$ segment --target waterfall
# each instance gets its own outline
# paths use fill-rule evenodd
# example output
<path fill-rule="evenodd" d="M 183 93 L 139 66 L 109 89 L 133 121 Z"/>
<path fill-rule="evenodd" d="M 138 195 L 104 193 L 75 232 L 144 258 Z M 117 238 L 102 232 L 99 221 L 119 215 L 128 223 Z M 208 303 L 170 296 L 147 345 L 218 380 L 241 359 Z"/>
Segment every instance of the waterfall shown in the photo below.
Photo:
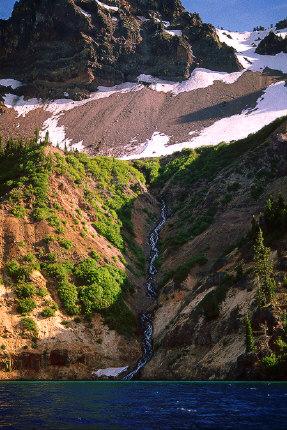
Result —
<path fill-rule="evenodd" d="M 158 247 L 157 249 L 159 238 L 159 233 L 161 229 L 165 223 L 167 219 L 166 206 L 163 200 L 162 202 L 161 211 L 161 217 L 160 221 L 151 234 L 149 240 L 151 250 L 150 253 L 148 269 L 147 288 L 147 296 L 150 297 L 156 298 L 156 291 L 153 284 L 155 275 L 157 272 L 155 265 L 156 259 L 158 258 L 159 252 Z M 123 380 L 129 380 L 133 379 L 144 366 L 151 360 L 153 353 L 152 335 L 153 333 L 153 313 L 142 313 L 140 317 L 143 334 L 143 352 L 142 356 L 138 362 L 135 369 L 124 377 Z"/>

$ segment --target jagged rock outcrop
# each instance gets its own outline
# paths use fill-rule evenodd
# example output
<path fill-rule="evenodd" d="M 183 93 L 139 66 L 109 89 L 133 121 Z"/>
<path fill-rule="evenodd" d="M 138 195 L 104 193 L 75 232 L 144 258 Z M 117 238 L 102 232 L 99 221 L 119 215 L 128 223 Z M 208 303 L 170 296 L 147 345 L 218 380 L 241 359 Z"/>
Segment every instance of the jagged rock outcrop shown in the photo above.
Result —
<path fill-rule="evenodd" d="M 271 31 L 259 44 L 255 51 L 257 54 L 264 55 L 275 55 L 281 52 L 287 53 L 287 39 L 277 35 L 275 33 Z"/>
<path fill-rule="evenodd" d="M 219 42 L 214 27 L 209 24 L 203 24 L 198 15 L 185 12 L 179 0 L 151 2 L 146 0 L 114 1 L 104 4 L 95 0 L 21 0 L 16 4 L 11 18 L 6 21 L 0 20 L 0 68 L 2 77 L 11 77 L 33 84 L 46 96 L 55 95 L 58 86 L 71 88 L 94 90 L 100 85 L 114 85 L 129 80 L 134 82 L 139 74 L 149 74 L 171 80 L 182 80 L 188 77 L 191 71 L 198 65 L 216 70 L 229 71 L 236 71 L 241 69 L 232 48 Z M 182 34 L 167 33 L 167 29 L 182 29 Z M 191 52 L 190 43 L 192 46 L 194 58 Z M 169 18 L 170 22 L 162 21 Z"/>

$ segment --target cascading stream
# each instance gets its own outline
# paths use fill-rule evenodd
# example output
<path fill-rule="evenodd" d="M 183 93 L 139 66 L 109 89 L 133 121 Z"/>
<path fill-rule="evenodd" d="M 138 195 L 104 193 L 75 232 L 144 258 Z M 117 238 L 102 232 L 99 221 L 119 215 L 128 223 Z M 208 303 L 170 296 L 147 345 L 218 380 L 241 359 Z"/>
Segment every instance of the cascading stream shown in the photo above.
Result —
<path fill-rule="evenodd" d="M 159 233 L 161 229 L 165 223 L 167 219 L 166 206 L 163 200 L 162 202 L 161 213 L 161 218 L 159 223 L 152 232 L 150 236 L 149 241 L 151 249 L 148 269 L 147 290 L 147 296 L 150 297 L 155 298 L 157 295 L 153 285 L 154 277 L 157 272 L 157 270 L 155 266 L 155 262 L 159 255 L 159 251 L 157 247 L 159 239 Z M 137 375 L 141 368 L 145 366 L 147 362 L 151 360 L 153 353 L 152 337 L 153 331 L 153 313 L 143 313 L 140 318 L 143 331 L 143 354 L 137 364 L 135 369 L 124 377 L 123 380 L 131 380 Z"/>

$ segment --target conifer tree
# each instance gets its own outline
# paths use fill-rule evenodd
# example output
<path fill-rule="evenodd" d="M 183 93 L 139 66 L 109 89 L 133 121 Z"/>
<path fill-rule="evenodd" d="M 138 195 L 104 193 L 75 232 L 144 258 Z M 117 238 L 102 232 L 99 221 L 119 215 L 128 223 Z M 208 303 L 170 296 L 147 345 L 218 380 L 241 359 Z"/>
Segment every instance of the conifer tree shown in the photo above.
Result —
<path fill-rule="evenodd" d="M 36 127 L 35 133 L 35 137 L 37 143 L 39 139 L 39 127 Z"/>
<path fill-rule="evenodd" d="M 259 307 L 269 302 L 274 298 L 275 290 L 275 283 L 273 279 L 273 264 L 271 258 L 271 252 L 270 248 L 264 246 L 262 230 L 259 228 L 258 236 L 255 242 L 254 249 L 254 258 L 255 272 L 258 278 L 258 283 L 257 300 Z"/>
<path fill-rule="evenodd" d="M 252 351 L 255 349 L 254 344 L 253 332 L 252 329 L 250 320 L 248 314 L 246 314 L 245 321 L 246 336 L 245 339 L 246 347 L 246 351 L 247 353 Z"/>

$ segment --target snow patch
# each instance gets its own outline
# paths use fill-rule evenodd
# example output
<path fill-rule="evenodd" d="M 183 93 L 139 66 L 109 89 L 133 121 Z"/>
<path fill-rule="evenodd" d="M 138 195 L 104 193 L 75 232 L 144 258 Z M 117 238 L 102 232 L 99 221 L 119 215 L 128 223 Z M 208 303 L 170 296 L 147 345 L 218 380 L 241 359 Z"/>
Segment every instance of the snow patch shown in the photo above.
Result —
<path fill-rule="evenodd" d="M 84 10 L 79 6 L 77 6 L 78 10 L 85 16 L 91 18 L 92 15 Z"/>
<path fill-rule="evenodd" d="M 40 138 L 44 139 L 47 132 L 49 133 L 49 137 L 54 146 L 58 145 L 61 149 L 65 149 L 65 146 L 70 147 L 71 140 L 70 139 L 66 139 L 65 128 L 64 126 L 60 126 L 59 127 L 58 122 L 62 115 L 63 117 L 63 113 L 57 115 L 53 115 L 44 122 L 41 130 L 39 134 Z"/>
<path fill-rule="evenodd" d="M 150 19 L 146 18 L 143 16 L 137 16 L 137 17 L 140 21 L 145 22 L 150 21 Z"/>
<path fill-rule="evenodd" d="M 287 55 L 282 52 L 275 55 L 258 55 L 255 51 L 259 43 L 269 34 L 269 30 L 264 31 L 244 32 L 230 32 L 226 30 L 221 30 L 217 29 L 217 32 L 220 42 L 224 42 L 229 46 L 233 47 L 237 52 L 236 54 L 240 63 L 241 63 L 244 68 L 253 71 L 262 71 L 267 67 L 287 73 Z M 283 37 L 286 37 L 287 31 L 282 30 L 279 34 Z"/>
<path fill-rule="evenodd" d="M 96 371 L 93 371 L 92 374 L 97 376 L 100 377 L 104 376 L 111 377 L 116 377 L 128 369 L 128 366 L 125 367 L 113 368 L 100 369 Z"/>
<path fill-rule="evenodd" d="M 177 36 L 182 37 L 182 30 L 164 30 L 164 31 L 172 36 Z"/>
<path fill-rule="evenodd" d="M 77 151 L 79 151 L 80 152 L 85 150 L 85 148 L 83 144 L 83 141 L 79 141 L 81 142 L 78 142 L 74 144 L 73 144 L 70 146 L 72 150 Z"/>
<path fill-rule="evenodd" d="M 38 108 L 41 108 L 45 111 L 49 112 L 53 115 L 45 121 L 39 135 L 43 139 L 48 131 L 52 145 L 58 145 L 62 148 L 66 146 L 71 146 L 71 139 L 66 139 L 64 126 L 58 126 L 58 121 L 64 114 L 64 112 L 84 105 L 92 101 L 108 97 L 116 93 L 124 93 L 137 91 L 143 88 L 143 86 L 135 83 L 124 83 L 113 87 L 108 87 L 98 86 L 99 90 L 97 92 L 91 93 L 89 98 L 79 101 L 74 101 L 70 99 L 58 99 L 47 103 L 40 99 L 33 98 L 25 101 L 23 96 L 20 97 L 12 94 L 6 94 L 4 97 L 4 103 L 7 108 L 13 108 L 18 113 L 18 117 L 22 116 L 25 117 L 29 112 Z M 83 150 L 82 142 L 79 142 L 74 149 Z M 63 94 L 66 96 L 68 93 Z"/>
<path fill-rule="evenodd" d="M 4 98 L 3 96 L 4 101 L 4 105 L 8 108 L 12 108 L 18 113 L 18 117 L 22 116 L 24 117 L 31 111 L 41 107 L 41 102 L 37 99 L 35 98 L 27 100 L 24 100 L 24 96 L 19 96 L 21 97 L 11 94 L 5 94 Z"/>
<path fill-rule="evenodd" d="M 20 87 L 25 85 L 19 81 L 18 81 L 14 79 L 0 79 L 0 84 L 1 86 L 10 87 L 13 89 Z"/>
<path fill-rule="evenodd" d="M 117 11 L 118 11 L 119 8 L 117 7 L 107 5 L 98 0 L 96 0 L 99 5 L 104 8 L 108 10 Z"/>
<path fill-rule="evenodd" d="M 196 68 L 192 73 L 189 79 L 181 82 L 173 82 L 169 81 L 161 80 L 150 75 L 145 75 L 143 74 L 138 76 L 138 82 L 142 82 L 150 84 L 150 88 L 155 91 L 159 91 L 167 93 L 172 92 L 175 96 L 183 92 L 187 92 L 206 87 L 213 85 L 214 81 L 221 81 L 227 84 L 231 84 L 238 80 L 243 73 L 244 72 L 225 73 L 227 72 L 217 72 L 202 68 Z"/>
<path fill-rule="evenodd" d="M 185 148 L 195 148 L 203 146 L 213 146 L 223 142 L 228 142 L 245 138 L 251 133 L 256 132 L 279 117 L 287 115 L 287 88 L 284 81 L 270 85 L 265 91 L 263 95 L 257 100 L 256 107 L 252 109 L 245 110 L 240 114 L 219 120 L 209 127 L 203 129 L 201 133 L 189 141 L 167 146 L 170 138 L 164 134 L 156 132 L 152 136 L 144 145 L 143 151 L 139 154 L 130 155 L 122 158 L 126 160 L 131 159 L 137 159 L 145 157 L 157 157 L 171 154 L 177 151 L 180 151 Z"/>
<path fill-rule="evenodd" d="M 165 152 L 169 147 L 167 145 L 170 139 L 171 138 L 163 133 L 155 132 L 154 132 L 151 138 L 146 142 L 142 144 L 141 144 L 143 148 L 140 154 L 130 155 L 122 157 L 121 159 L 125 160 L 134 159 L 157 157 L 159 153 L 165 153 Z"/>

